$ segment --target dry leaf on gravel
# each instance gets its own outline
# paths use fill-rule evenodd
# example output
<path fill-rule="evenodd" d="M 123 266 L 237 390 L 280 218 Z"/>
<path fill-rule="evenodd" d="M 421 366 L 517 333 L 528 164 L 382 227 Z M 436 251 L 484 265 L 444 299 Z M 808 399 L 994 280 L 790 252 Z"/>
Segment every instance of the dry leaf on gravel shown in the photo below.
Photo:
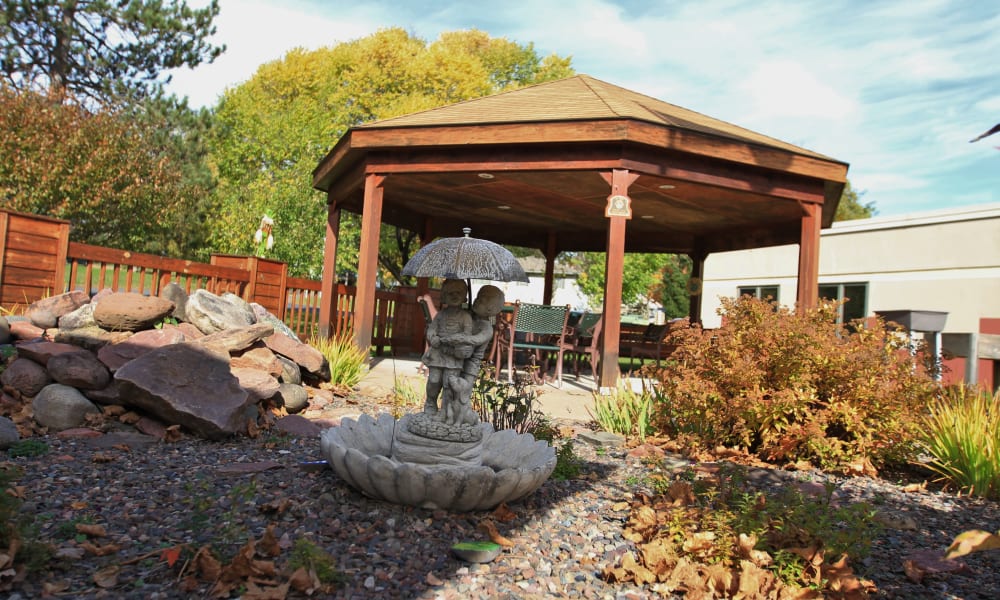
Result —
<path fill-rule="evenodd" d="M 485 519 L 479 523 L 478 528 L 490 537 L 491 541 L 504 547 L 513 547 L 514 543 L 509 539 L 500 534 L 492 520 L 489 519 Z"/>
<path fill-rule="evenodd" d="M 508 523 L 516 519 L 516 515 L 505 503 L 501 503 L 493 512 L 492 517 L 502 523 Z"/>
<path fill-rule="evenodd" d="M 111 543 L 103 545 L 98 544 L 94 544 L 87 542 L 80 543 L 80 545 L 85 551 L 96 556 L 105 556 L 114 554 L 120 551 L 120 547 L 117 544 Z"/>
<path fill-rule="evenodd" d="M 117 565 L 111 565 L 95 572 L 92 578 L 95 584 L 100 587 L 106 589 L 115 587 L 118 583 L 118 579 L 120 571 L 120 567 Z"/>
<path fill-rule="evenodd" d="M 263 556 L 276 557 L 281 554 L 281 550 L 277 536 L 274 533 L 274 525 L 270 523 L 267 527 L 258 544 L 258 550 Z"/>
<path fill-rule="evenodd" d="M 107 535 L 106 531 L 103 525 L 82 523 L 78 523 L 74 526 L 77 532 L 91 537 L 106 537 Z"/>
<path fill-rule="evenodd" d="M 100 464 L 114 462 L 115 458 L 112 454 L 98 452 L 92 455 L 91 461 L 95 463 Z"/>
<path fill-rule="evenodd" d="M 289 578 L 289 585 L 296 591 L 307 595 L 311 595 L 320 588 L 322 584 L 314 570 L 307 570 L 303 567 L 299 567 Z"/>
<path fill-rule="evenodd" d="M 1000 532 L 993 534 L 980 530 L 970 530 L 962 533 L 955 537 L 954 540 L 947 550 L 945 557 L 950 559 L 966 555 L 972 552 L 994 549 L 1000 549 Z"/>
<path fill-rule="evenodd" d="M 181 431 L 180 425 L 172 425 L 167 427 L 166 427 L 164 431 L 163 442 L 168 443 L 172 443 L 177 442 L 183 439 L 183 434 Z"/>

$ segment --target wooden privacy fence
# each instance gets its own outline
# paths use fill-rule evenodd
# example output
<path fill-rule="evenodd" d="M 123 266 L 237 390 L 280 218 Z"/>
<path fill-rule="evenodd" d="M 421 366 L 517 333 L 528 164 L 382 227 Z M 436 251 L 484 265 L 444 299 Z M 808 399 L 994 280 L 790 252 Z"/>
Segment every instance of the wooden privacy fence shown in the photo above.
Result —
<path fill-rule="evenodd" d="M 250 302 L 256 302 L 284 321 L 301 338 L 306 339 L 318 332 L 321 297 L 321 281 L 287 276 L 287 263 L 253 256 L 213 255 L 209 264 L 77 243 L 68 241 L 70 222 L 0 209 L 0 307 L 12 312 L 42 298 L 72 290 L 81 290 L 92 296 L 102 289 L 156 295 L 170 282 L 178 284 L 189 294 L 198 289 L 205 289 L 216 294 L 231 292 Z M 405 288 L 398 291 L 377 291 L 372 345 L 380 355 L 388 347 L 393 354 L 421 351 L 424 343 L 424 320 L 413 289 Z M 355 287 L 337 284 L 330 335 L 350 335 L 352 331 Z"/>

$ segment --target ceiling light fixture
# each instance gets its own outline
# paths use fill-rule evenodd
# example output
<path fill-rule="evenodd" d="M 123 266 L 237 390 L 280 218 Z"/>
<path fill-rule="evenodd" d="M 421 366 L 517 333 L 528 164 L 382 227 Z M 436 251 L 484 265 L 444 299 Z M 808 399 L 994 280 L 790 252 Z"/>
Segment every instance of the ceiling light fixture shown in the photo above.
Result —
<path fill-rule="evenodd" d="M 675 189 L 675 186 L 671 184 L 663 184 L 658 186 L 660 188 L 658 189 L 666 190 Z"/>
<path fill-rule="evenodd" d="M 647 220 L 651 220 L 655 218 L 654 215 L 641 215 L 640 218 L 643 219 Z"/>
<path fill-rule="evenodd" d="M 487 180 L 494 179 L 494 175 L 490 173 L 486 173 L 485 172 L 481 173 L 477 173 L 479 178 Z"/>
<path fill-rule="evenodd" d="M 505 210 L 509 210 L 512 208 L 508 205 L 501 205 L 497 206 L 498 211 L 499 210 L 502 210 L 507 211 Z"/>

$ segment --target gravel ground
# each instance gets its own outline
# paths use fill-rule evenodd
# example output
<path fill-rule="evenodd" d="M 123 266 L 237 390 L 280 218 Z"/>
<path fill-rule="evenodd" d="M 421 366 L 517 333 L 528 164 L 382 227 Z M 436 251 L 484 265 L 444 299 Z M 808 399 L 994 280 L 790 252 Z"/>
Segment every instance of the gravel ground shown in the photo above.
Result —
<path fill-rule="evenodd" d="M 659 598 L 645 587 L 605 584 L 596 574 L 631 544 L 621 537 L 628 511 L 613 507 L 636 490 L 636 478 L 646 472 L 640 460 L 617 450 L 598 451 L 580 442 L 574 447 L 584 462 L 583 477 L 568 481 L 551 480 L 530 497 L 511 506 L 517 518 L 498 527 L 516 545 L 490 564 L 467 564 L 450 555 L 449 547 L 458 541 L 483 539 L 476 526 L 487 513 L 459 514 L 402 507 L 371 500 L 346 486 L 330 469 L 309 470 L 300 463 L 322 460 L 317 439 L 273 435 L 216 443 L 187 438 L 175 443 L 147 444 L 128 432 L 89 439 L 43 438 L 52 450 L 44 456 L 9 459 L 22 467 L 23 512 L 36 518 L 40 538 L 60 548 L 63 556 L 50 571 L 15 585 L 8 599 L 38 598 L 50 590 L 59 598 L 209 598 L 207 584 L 184 592 L 178 578 L 189 551 L 171 568 L 159 558 L 158 550 L 186 543 L 192 550 L 210 542 L 217 555 L 233 556 L 250 537 L 260 539 L 270 524 L 284 550 L 275 560 L 279 568 L 286 563 L 296 540 L 308 540 L 333 555 L 344 582 L 332 593 L 317 597 L 364 598 Z M 840 501 L 864 499 L 889 514 L 912 517 L 910 525 L 888 530 L 873 542 L 872 557 L 855 569 L 877 585 L 879 598 L 1000 598 L 1000 551 L 965 556 L 966 572 L 932 577 L 917 585 L 905 579 L 902 562 L 913 550 L 944 550 L 955 534 L 967 529 L 1000 530 L 998 504 L 934 491 L 906 493 L 888 481 L 856 478 L 838 481 Z M 102 525 L 108 536 L 86 540 L 72 529 L 78 523 Z M 95 585 L 94 572 L 118 566 L 117 583 L 106 589 Z M 103 557 L 79 550 L 83 542 L 118 545 L 118 550 Z M 240 466 L 251 472 L 229 472 Z"/>

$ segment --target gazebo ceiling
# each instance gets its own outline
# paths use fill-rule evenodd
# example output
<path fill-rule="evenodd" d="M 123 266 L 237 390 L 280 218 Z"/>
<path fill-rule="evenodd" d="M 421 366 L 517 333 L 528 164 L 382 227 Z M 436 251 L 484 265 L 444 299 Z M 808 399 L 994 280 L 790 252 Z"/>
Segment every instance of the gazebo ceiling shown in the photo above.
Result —
<path fill-rule="evenodd" d="M 626 252 L 711 252 L 800 242 L 803 203 L 822 204 L 823 226 L 830 226 L 846 178 L 847 164 L 795 146 L 580 74 L 574 77 L 353 128 L 342 137 L 314 171 L 314 187 L 328 193 L 328 201 L 347 211 L 362 212 L 366 174 L 384 175 L 382 222 L 438 237 L 459 235 L 463 226 L 472 227 L 474 236 L 501 243 L 545 249 L 551 235 L 557 250 L 605 250 L 607 221 L 604 213 L 611 187 L 600 174 L 623 168 L 639 176 L 628 189 L 633 215 L 627 226 Z"/>

